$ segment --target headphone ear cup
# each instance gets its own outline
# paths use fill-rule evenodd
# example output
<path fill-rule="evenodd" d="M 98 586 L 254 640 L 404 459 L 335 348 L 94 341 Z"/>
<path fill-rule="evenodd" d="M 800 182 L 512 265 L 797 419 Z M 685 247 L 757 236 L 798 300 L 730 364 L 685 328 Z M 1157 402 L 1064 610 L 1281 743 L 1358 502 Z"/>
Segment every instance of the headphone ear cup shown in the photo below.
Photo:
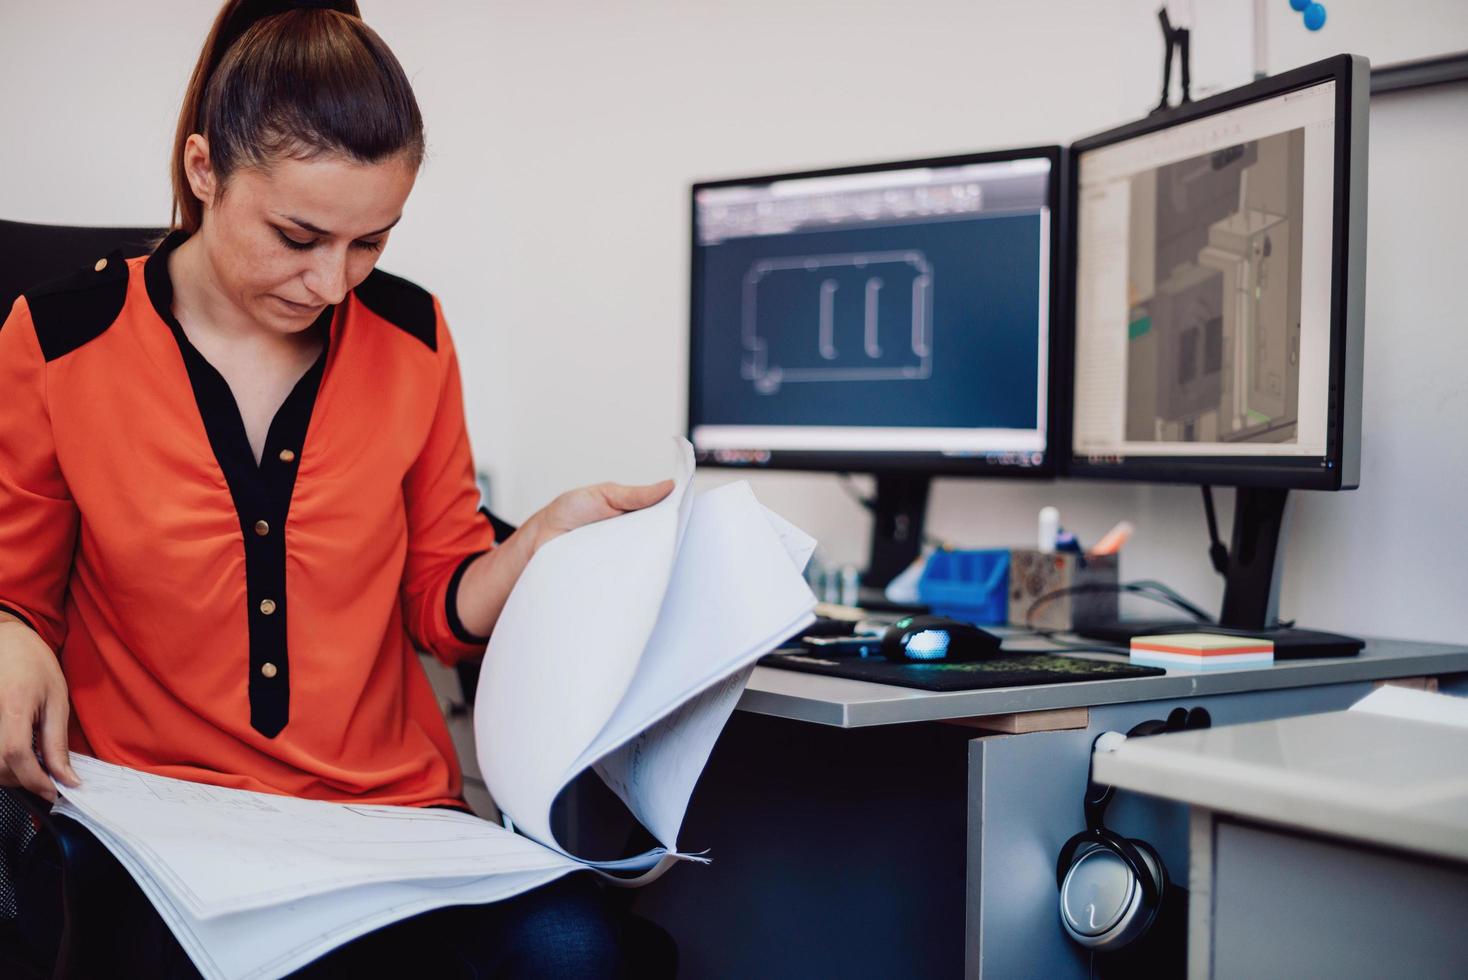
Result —
<path fill-rule="evenodd" d="M 1128 738 L 1148 736 L 1163 733 L 1169 730 L 1166 721 L 1161 719 L 1149 719 L 1136 725 L 1126 733 Z"/>
<path fill-rule="evenodd" d="M 1166 892 L 1169 882 L 1165 867 L 1158 852 L 1149 844 L 1139 839 L 1133 838 L 1128 838 L 1128 842 L 1133 846 L 1143 859 L 1143 863 L 1151 873 L 1159 903 Z"/>
<path fill-rule="evenodd" d="M 1060 911 L 1063 928 L 1081 947 L 1109 953 L 1127 946 L 1147 931 L 1156 917 L 1161 893 L 1155 886 L 1166 878 L 1160 858 L 1153 849 L 1102 828 L 1074 836 L 1062 851 L 1062 859 L 1070 858 L 1069 866 L 1059 868 Z"/>
<path fill-rule="evenodd" d="M 1057 860 L 1056 875 L 1057 887 L 1063 887 L 1067 875 L 1075 863 L 1082 850 L 1088 850 L 1096 844 L 1096 836 L 1093 831 L 1087 830 L 1076 834 L 1066 841 L 1061 850 Z"/>

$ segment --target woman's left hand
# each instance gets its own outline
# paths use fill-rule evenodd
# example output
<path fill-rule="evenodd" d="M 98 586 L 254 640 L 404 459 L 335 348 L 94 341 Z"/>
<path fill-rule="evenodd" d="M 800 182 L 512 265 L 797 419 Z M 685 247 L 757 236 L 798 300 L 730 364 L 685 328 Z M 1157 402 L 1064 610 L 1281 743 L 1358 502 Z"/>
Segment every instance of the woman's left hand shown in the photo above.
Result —
<path fill-rule="evenodd" d="M 553 538 L 582 526 L 650 506 L 664 499 L 674 487 L 674 480 L 665 480 L 658 483 L 638 486 L 603 483 L 568 491 L 534 514 L 502 544 L 480 556 L 467 567 L 459 584 L 458 613 L 460 621 L 467 631 L 478 636 L 489 636 L 513 587 L 534 553 Z"/>
<path fill-rule="evenodd" d="M 570 530 L 611 517 L 650 506 L 664 499 L 675 486 L 671 479 L 652 484 L 635 486 L 607 482 L 580 488 L 563 493 L 527 521 L 525 530 L 533 530 L 532 538 L 534 550 L 538 550 L 547 542 Z"/>

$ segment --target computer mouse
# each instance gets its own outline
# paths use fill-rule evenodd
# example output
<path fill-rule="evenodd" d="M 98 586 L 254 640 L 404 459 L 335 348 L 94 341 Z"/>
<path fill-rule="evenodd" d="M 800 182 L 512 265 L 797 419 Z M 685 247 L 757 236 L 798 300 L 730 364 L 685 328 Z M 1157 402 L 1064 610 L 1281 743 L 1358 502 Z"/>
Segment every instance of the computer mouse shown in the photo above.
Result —
<path fill-rule="evenodd" d="M 1000 655 L 1001 638 L 969 623 L 941 616 L 924 615 L 907 617 L 897 620 L 885 633 L 882 643 L 882 653 L 888 660 L 901 663 L 968 662 L 994 658 Z"/>

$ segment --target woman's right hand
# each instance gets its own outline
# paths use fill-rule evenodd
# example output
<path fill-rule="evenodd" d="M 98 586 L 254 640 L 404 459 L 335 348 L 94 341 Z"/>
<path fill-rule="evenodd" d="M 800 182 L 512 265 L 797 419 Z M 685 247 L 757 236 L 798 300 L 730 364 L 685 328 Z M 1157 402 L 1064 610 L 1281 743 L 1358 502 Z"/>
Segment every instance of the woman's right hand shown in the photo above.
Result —
<path fill-rule="evenodd" d="M 19 786 L 51 802 L 58 794 L 47 770 L 65 785 L 79 785 L 79 780 L 71 766 L 67 747 L 69 707 L 67 685 L 55 654 L 39 636 L 24 623 L 0 611 L 0 786 Z M 45 768 L 38 762 L 32 743 L 37 731 Z"/>

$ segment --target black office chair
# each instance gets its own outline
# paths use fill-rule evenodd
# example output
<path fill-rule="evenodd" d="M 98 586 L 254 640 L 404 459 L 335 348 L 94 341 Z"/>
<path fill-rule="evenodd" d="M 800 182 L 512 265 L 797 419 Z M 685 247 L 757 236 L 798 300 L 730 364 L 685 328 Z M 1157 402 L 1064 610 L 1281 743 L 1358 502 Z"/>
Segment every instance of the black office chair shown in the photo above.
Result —
<path fill-rule="evenodd" d="M 46 801 L 21 789 L 0 788 L 0 978 L 31 979 L 112 976 L 118 963 L 131 961 L 127 938 L 111 928 L 117 895 L 147 902 L 138 886 L 88 830 L 69 818 L 52 814 Z M 16 298 L 34 285 L 89 265 L 118 249 L 128 258 L 149 254 L 165 233 L 164 229 L 51 226 L 0 220 L 0 323 L 7 317 Z M 628 953 L 638 977 L 671 977 L 676 974 L 677 952 L 671 936 L 650 921 L 627 915 Z M 457 665 L 463 700 L 472 709 L 480 667 L 477 661 Z M 516 529 L 485 509 L 499 542 Z"/>
<path fill-rule="evenodd" d="M 99 879 L 115 867 L 92 834 L 70 819 L 49 814 L 49 804 L 24 790 L 0 788 L 0 977 L 103 976 L 109 972 L 105 942 L 78 943 L 77 936 L 106 937 L 108 909 L 93 908 L 87 897 L 110 893 Z M 126 258 L 147 254 L 164 233 L 162 229 L 61 227 L 0 220 L 0 321 L 7 317 L 15 300 L 23 291 L 47 280 L 87 266 L 120 248 Z M 33 901 L 63 905 L 61 934 L 50 932 L 57 918 L 47 910 L 19 907 L 17 885 L 23 874 L 35 887 L 26 889 Z"/>

